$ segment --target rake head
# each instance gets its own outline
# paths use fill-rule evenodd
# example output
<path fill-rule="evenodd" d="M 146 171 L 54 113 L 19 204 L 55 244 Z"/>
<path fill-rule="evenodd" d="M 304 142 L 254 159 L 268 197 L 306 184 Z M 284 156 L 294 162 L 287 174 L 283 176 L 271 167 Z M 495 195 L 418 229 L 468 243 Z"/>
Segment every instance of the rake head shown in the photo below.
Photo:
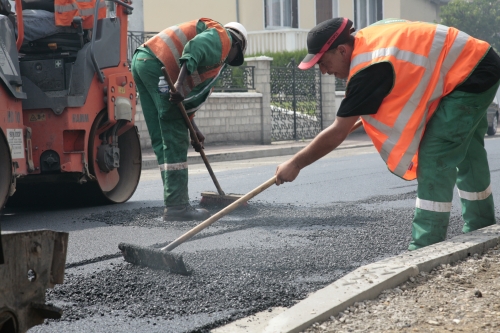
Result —
<path fill-rule="evenodd" d="M 202 197 L 200 203 L 201 206 L 207 206 L 224 207 L 229 205 L 243 197 L 243 195 L 231 194 L 221 195 L 216 192 L 206 191 L 208 192 L 202 192 L 201 195 Z M 249 204 L 246 202 L 240 204 L 240 206 L 246 206 Z"/>
<path fill-rule="evenodd" d="M 184 275 L 190 275 L 191 271 L 186 266 L 183 261 L 182 255 L 177 254 L 167 251 L 162 251 L 158 249 L 138 246 L 136 245 L 124 243 L 120 243 L 118 246 L 122 253 L 125 260 L 126 261 L 132 264 L 152 268 L 152 269 L 165 270 L 174 273 Z"/>

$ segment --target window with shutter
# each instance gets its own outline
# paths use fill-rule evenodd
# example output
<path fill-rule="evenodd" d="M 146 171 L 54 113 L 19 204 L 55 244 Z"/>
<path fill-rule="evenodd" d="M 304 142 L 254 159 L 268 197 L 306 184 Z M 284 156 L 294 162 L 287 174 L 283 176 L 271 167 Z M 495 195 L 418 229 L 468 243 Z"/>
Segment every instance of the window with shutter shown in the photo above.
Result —
<path fill-rule="evenodd" d="M 354 0 L 354 10 L 355 20 L 354 24 L 356 29 L 358 30 L 363 28 L 378 21 L 383 19 L 383 0 Z"/>
<path fill-rule="evenodd" d="M 298 28 L 298 0 L 265 0 L 265 23 L 266 29 L 293 28 Z"/>
<path fill-rule="evenodd" d="M 316 24 L 318 24 L 324 21 L 332 18 L 339 17 L 338 4 L 338 0 L 316 0 Z"/>

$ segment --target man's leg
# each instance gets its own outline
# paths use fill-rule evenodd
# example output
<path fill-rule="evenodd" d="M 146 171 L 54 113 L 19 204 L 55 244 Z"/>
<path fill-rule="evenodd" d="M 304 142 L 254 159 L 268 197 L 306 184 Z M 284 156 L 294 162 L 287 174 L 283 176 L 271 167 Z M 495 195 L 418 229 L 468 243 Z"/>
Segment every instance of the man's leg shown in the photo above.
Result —
<path fill-rule="evenodd" d="M 464 233 L 495 224 L 495 215 L 493 197 L 490 184 L 490 174 L 486 151 L 484 148 L 484 138 L 487 128 L 486 114 L 475 132 L 467 153 L 466 158 L 458 166 L 458 173 L 457 186 L 462 206 L 462 215 L 465 222 L 463 229 Z"/>
<path fill-rule="evenodd" d="M 419 164 L 417 172 L 418 188 L 417 206 L 413 223 L 412 240 L 408 250 L 413 250 L 445 240 L 449 218 L 453 193 L 453 185 L 457 180 L 457 168 L 462 167 L 460 172 L 467 173 L 466 157 L 470 155 L 476 157 L 472 149 L 477 149 L 483 139 L 479 139 L 480 132 L 484 133 L 484 118 L 487 108 L 491 102 L 498 87 L 498 83 L 485 93 L 475 94 L 456 91 L 443 98 L 432 118 L 427 125 L 419 150 Z M 484 158 L 476 163 L 482 164 L 483 171 L 487 173 L 487 179 L 489 183 L 489 171 L 484 171 L 484 167 L 488 168 L 485 153 Z M 462 183 L 465 175 L 459 179 Z M 473 144 L 473 139 L 478 142 Z M 464 231 L 469 228 L 464 227 Z"/>
<path fill-rule="evenodd" d="M 132 62 L 132 72 L 141 103 L 142 110 L 155 154 L 159 165 L 164 163 L 163 141 L 162 139 L 159 118 L 159 114 L 156 103 L 153 96 L 156 95 L 158 77 L 162 75 L 161 71 L 156 59 L 151 55 L 144 51 L 138 50 L 134 55 Z"/>
<path fill-rule="evenodd" d="M 152 55 L 144 51 L 138 50 L 134 55 L 132 62 L 132 71 L 141 102 L 146 123 L 152 142 L 152 146 L 158 161 L 164 187 L 164 200 L 165 206 L 188 205 L 187 180 L 187 148 L 184 136 L 187 132 L 185 124 L 181 123 L 177 120 L 163 120 L 161 115 L 165 115 L 172 106 L 167 97 L 159 94 L 157 86 L 160 76 L 163 76 L 161 69 L 162 64 Z M 184 162 L 184 172 L 180 169 L 175 172 L 169 169 L 175 168 L 167 165 L 180 162 L 177 167 Z"/>
<path fill-rule="evenodd" d="M 165 207 L 174 206 L 185 205 L 189 204 L 188 185 L 188 174 L 187 153 L 189 145 L 188 129 L 183 119 L 178 119 L 165 121 L 160 119 L 160 126 L 163 140 L 163 144 L 165 157 L 165 162 L 159 166 L 165 183 L 164 191 Z"/>
<path fill-rule="evenodd" d="M 180 112 L 177 108 L 172 108 L 165 113 L 166 120 L 161 114 L 159 119 L 163 142 L 165 161 L 160 167 L 164 181 L 164 187 L 165 209 L 163 217 L 164 221 L 179 220 L 206 220 L 210 215 L 208 211 L 204 209 L 195 209 L 189 205 L 188 184 L 188 174 L 187 153 L 189 145 L 189 141 L 188 128 L 183 118 L 176 117 L 176 115 L 168 114 L 168 112 L 174 112 L 178 113 Z"/>
<path fill-rule="evenodd" d="M 164 201 L 165 205 L 164 220 L 203 220 L 209 217 L 208 211 L 201 209 L 194 209 L 189 205 L 188 186 L 187 151 L 189 144 L 188 131 L 181 114 L 169 101 L 169 94 L 159 94 L 157 87 L 160 76 L 164 76 L 161 70 L 162 64 L 150 53 L 139 50 L 135 53 L 132 63 L 132 72 L 135 80 L 149 133 L 152 141 L 152 145 L 160 167 L 164 189 Z"/>
<path fill-rule="evenodd" d="M 491 191 L 490 174 L 486 151 L 484 147 L 484 137 L 488 127 L 486 114 L 487 108 L 493 99 L 498 87 L 499 83 L 485 92 L 477 95 L 477 102 L 483 114 L 471 138 L 469 148 L 464 159 L 458 166 L 458 171 L 457 186 L 462 206 L 462 215 L 465 222 L 464 226 L 462 230 L 464 233 L 479 229 L 496 223 L 493 196 Z"/>
<path fill-rule="evenodd" d="M 409 246 L 409 250 L 415 250 L 444 240 L 446 236 L 452 204 L 453 190 L 456 179 L 456 170 L 455 166 L 447 167 L 438 172 L 438 166 L 442 166 L 444 147 L 448 142 L 439 138 L 429 135 L 424 135 L 419 152 L 419 162 L 417 172 L 417 179 L 418 183 L 417 194 L 417 199 L 412 228 L 412 240 Z"/>

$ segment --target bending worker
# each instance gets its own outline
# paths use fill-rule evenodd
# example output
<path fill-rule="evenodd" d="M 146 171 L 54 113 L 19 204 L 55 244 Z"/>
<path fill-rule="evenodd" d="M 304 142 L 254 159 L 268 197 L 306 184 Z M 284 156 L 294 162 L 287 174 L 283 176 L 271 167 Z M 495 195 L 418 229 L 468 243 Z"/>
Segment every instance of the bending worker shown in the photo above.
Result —
<path fill-rule="evenodd" d="M 335 149 L 346 137 L 360 116 L 365 129 L 391 172 L 406 180 L 417 179 L 418 185 L 416 206 L 412 229 L 412 239 L 408 250 L 413 250 L 442 241 L 446 236 L 452 203 L 453 189 L 457 184 L 464 221 L 463 233 L 495 224 L 494 204 L 491 192 L 489 168 L 484 143 L 484 136 L 487 130 L 486 112 L 496 93 L 500 77 L 500 58 L 488 43 L 474 38 L 454 28 L 441 25 L 393 19 L 381 21 L 362 29 L 353 37 L 352 22 L 346 18 L 334 18 L 318 25 L 309 32 L 307 40 L 308 54 L 299 65 L 299 69 L 307 69 L 318 63 L 321 72 L 347 79 L 346 98 L 342 101 L 335 122 L 323 131 L 303 150 L 277 168 L 277 185 L 294 180 L 301 169 Z"/>
<path fill-rule="evenodd" d="M 205 139 L 193 120 L 194 114 L 207 99 L 218 77 L 225 65 L 239 66 L 243 63 L 247 40 L 247 31 L 241 24 L 234 22 L 223 25 L 206 17 L 167 28 L 153 37 L 136 50 L 132 62 L 132 72 L 138 91 L 145 119 L 151 139 L 153 149 L 158 160 L 164 187 L 164 198 L 165 208 L 163 217 L 164 221 L 175 220 L 204 220 L 210 216 L 207 210 L 194 208 L 189 204 L 187 152 L 189 145 L 188 128 L 176 103 L 182 102 L 191 120 L 197 136 L 202 146 Z M 175 83 L 176 93 L 171 93 L 167 87 L 159 87 L 162 66 L 166 68 L 169 75 Z M 193 140 L 191 144 L 198 151 L 204 147 L 196 147 Z"/>

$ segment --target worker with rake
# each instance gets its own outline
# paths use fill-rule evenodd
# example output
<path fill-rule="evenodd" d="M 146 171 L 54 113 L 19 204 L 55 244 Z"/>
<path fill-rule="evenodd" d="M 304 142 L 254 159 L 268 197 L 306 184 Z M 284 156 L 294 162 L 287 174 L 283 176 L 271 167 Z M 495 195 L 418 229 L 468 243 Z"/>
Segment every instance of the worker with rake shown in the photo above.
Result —
<path fill-rule="evenodd" d="M 185 220 L 204 220 L 211 215 L 204 209 L 196 209 L 189 204 L 187 152 L 189 145 L 188 127 L 177 104 L 182 102 L 188 114 L 200 143 L 199 147 L 192 139 L 191 143 L 197 152 L 202 149 L 205 138 L 196 125 L 193 119 L 195 113 L 207 99 L 218 77 L 225 65 L 238 66 L 243 64 L 247 41 L 247 33 L 243 25 L 236 22 L 229 23 L 224 26 L 212 19 L 202 18 L 167 28 L 150 39 L 136 50 L 132 62 L 132 71 L 139 95 L 145 119 L 151 139 L 152 146 L 158 161 L 164 187 L 164 221 Z M 176 92 L 172 92 L 163 80 L 162 67 L 166 69 L 175 86 Z"/>
<path fill-rule="evenodd" d="M 497 91 L 500 77 L 500 58 L 488 44 L 454 28 L 441 25 L 395 19 L 384 20 L 362 29 L 353 37 L 353 23 L 346 18 L 335 18 L 319 24 L 310 31 L 307 38 L 308 54 L 298 67 L 304 70 L 318 64 L 322 73 L 348 79 L 345 98 L 341 103 L 335 122 L 323 131 L 304 149 L 286 162 L 278 166 L 276 173 L 276 185 L 295 180 L 300 170 L 333 150 L 342 143 L 360 116 L 365 129 L 390 171 L 405 180 L 417 179 L 418 185 L 415 213 L 412 228 L 412 238 L 408 250 L 414 250 L 445 240 L 452 204 L 453 190 L 456 183 L 462 207 L 462 215 L 465 223 L 462 229 L 464 233 L 495 224 L 495 214 L 490 182 L 490 173 L 484 143 L 484 136 L 487 130 L 486 112 Z"/>

